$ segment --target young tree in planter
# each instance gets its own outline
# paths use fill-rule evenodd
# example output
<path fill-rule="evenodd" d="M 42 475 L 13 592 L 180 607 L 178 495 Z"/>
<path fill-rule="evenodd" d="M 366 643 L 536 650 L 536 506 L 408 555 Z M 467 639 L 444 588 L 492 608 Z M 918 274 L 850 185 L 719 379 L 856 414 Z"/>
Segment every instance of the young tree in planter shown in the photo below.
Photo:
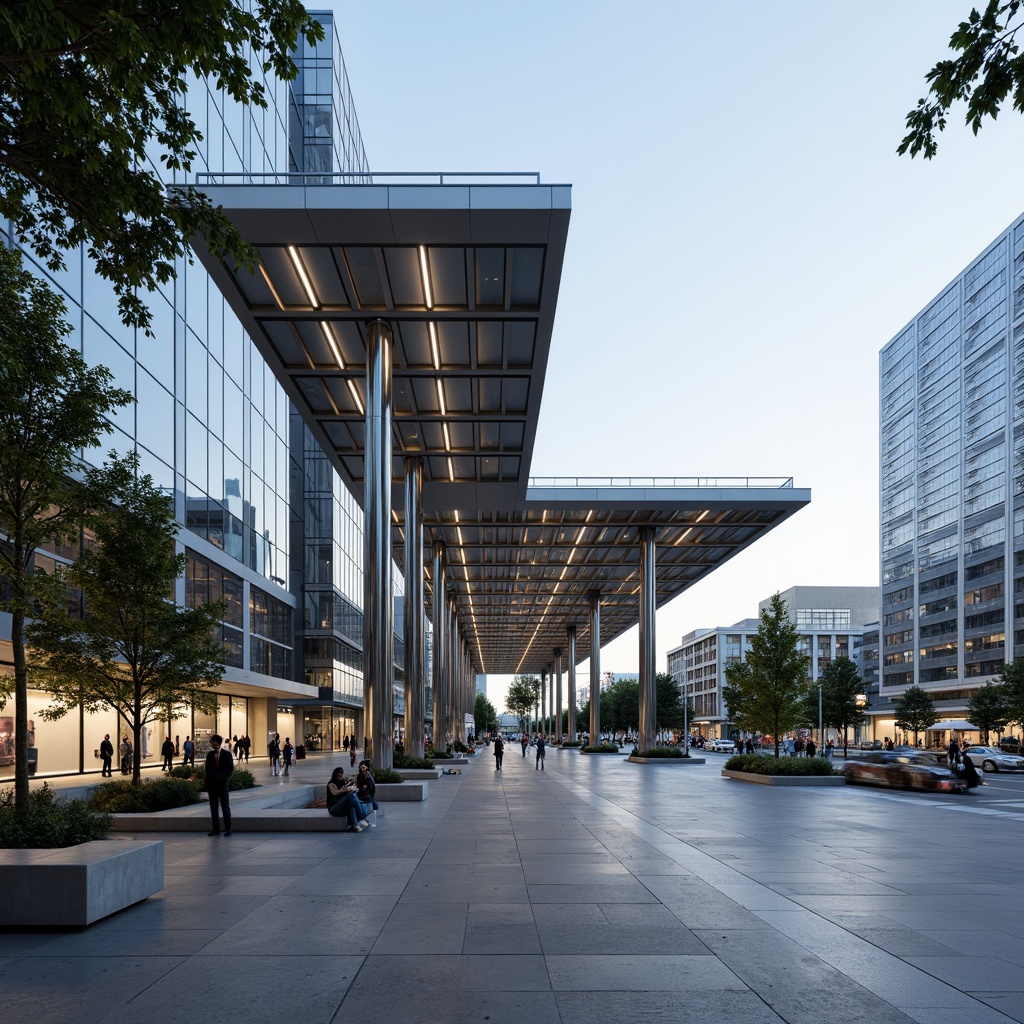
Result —
<path fill-rule="evenodd" d="M 13 678 L 15 711 L 15 803 L 20 810 L 27 807 L 29 796 L 28 767 L 27 671 L 24 632 L 27 618 L 35 613 L 34 550 L 45 543 L 77 532 L 83 510 L 83 493 L 71 478 L 80 467 L 79 450 L 94 447 L 110 428 L 103 415 L 134 400 L 130 393 L 111 386 L 111 373 L 103 367 L 91 368 L 63 341 L 73 330 L 63 319 L 66 307 L 54 291 L 23 268 L 19 254 L 0 243 L 0 536 L 0 609 L 12 615 Z M 5 677 L 0 677 L 0 708 L 6 701 Z"/>
<path fill-rule="evenodd" d="M 912 686 L 907 689 L 894 708 L 894 719 L 896 727 L 905 731 L 914 733 L 914 744 L 916 747 L 919 733 L 934 724 L 938 718 L 931 698 L 920 686 Z"/>
<path fill-rule="evenodd" d="M 475 734 L 478 738 L 492 728 L 496 728 L 497 714 L 493 705 L 483 693 L 477 693 L 474 704 L 474 718 Z"/>
<path fill-rule="evenodd" d="M 807 691 L 807 658 L 798 652 L 798 634 L 790 618 L 786 604 L 777 592 L 761 614 L 761 621 L 745 660 L 727 666 L 723 697 L 731 719 L 739 729 L 751 732 L 771 733 L 774 737 L 776 757 L 779 751 L 781 733 L 791 729 L 805 717 L 804 701 Z"/>
<path fill-rule="evenodd" d="M 656 673 L 656 722 L 658 730 L 682 728 L 683 723 L 683 716 L 682 695 L 678 686 L 670 674 L 666 673 Z"/>
<path fill-rule="evenodd" d="M 822 719 L 824 727 L 842 730 L 844 758 L 848 751 L 848 730 L 865 719 L 864 713 L 857 699 L 863 692 L 863 683 L 852 660 L 846 657 L 839 657 L 825 665 L 820 680 L 822 688 Z"/>
<path fill-rule="evenodd" d="M 983 744 L 989 743 L 989 732 L 994 731 L 1001 734 L 1009 720 L 1007 713 L 1005 690 L 1004 685 L 988 683 L 972 693 L 967 705 L 968 720 L 980 730 Z"/>
<path fill-rule="evenodd" d="M 89 470 L 85 485 L 95 492 L 117 499 L 87 520 L 98 546 L 84 551 L 79 561 L 58 573 L 49 594 L 51 611 L 27 630 L 33 650 L 32 675 L 53 696 L 54 704 L 43 713 L 46 718 L 59 718 L 82 705 L 87 712 L 106 707 L 114 710 L 134 737 L 133 784 L 140 784 L 141 731 L 149 722 L 164 720 L 168 708 L 192 706 L 210 715 L 216 711 L 216 687 L 223 670 L 223 647 L 219 635 L 222 602 L 185 610 L 173 602 L 174 582 L 184 574 L 186 555 L 175 553 L 176 526 L 172 499 L 155 487 L 150 476 L 139 477 L 137 455 L 121 459 L 115 456 L 100 470 Z M 79 590 L 84 598 L 84 617 L 77 618 L 68 613 L 63 600 L 66 586 Z"/>

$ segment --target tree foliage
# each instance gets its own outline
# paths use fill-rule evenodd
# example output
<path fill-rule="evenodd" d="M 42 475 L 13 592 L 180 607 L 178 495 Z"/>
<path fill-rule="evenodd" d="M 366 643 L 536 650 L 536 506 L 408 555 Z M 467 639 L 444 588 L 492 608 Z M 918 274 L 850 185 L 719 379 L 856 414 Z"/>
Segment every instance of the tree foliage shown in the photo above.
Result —
<path fill-rule="evenodd" d="M 988 684 L 974 691 L 968 701 L 967 708 L 968 719 L 980 730 L 983 743 L 987 743 L 991 730 L 1001 734 L 1008 721 L 1005 690 L 1004 684 Z"/>
<path fill-rule="evenodd" d="M 726 667 L 726 683 L 723 689 L 723 697 L 732 721 L 744 731 L 769 733 L 774 736 L 776 756 L 778 754 L 781 734 L 797 725 L 805 716 L 804 700 L 807 692 L 807 658 L 798 652 L 798 633 L 790 619 L 786 603 L 777 592 L 761 613 L 758 630 L 751 640 L 751 647 L 744 660 Z"/>
<path fill-rule="evenodd" d="M 484 693 L 477 693 L 474 702 L 474 719 L 475 733 L 477 737 L 497 728 L 497 713 L 493 705 Z"/>
<path fill-rule="evenodd" d="M 914 745 L 916 746 L 919 733 L 935 723 L 938 717 L 932 699 L 928 693 L 920 687 L 915 685 L 908 688 L 894 707 L 894 724 L 904 732 L 914 732 Z"/>
<path fill-rule="evenodd" d="M 24 634 L 26 619 L 35 612 L 36 591 L 33 564 L 35 550 L 49 542 L 76 533 L 86 506 L 84 494 L 71 478 L 80 467 L 79 450 L 94 447 L 110 428 L 103 415 L 134 400 L 130 393 L 111 386 L 112 375 L 104 367 L 92 368 L 64 340 L 73 330 L 64 319 L 65 303 L 45 284 L 22 268 L 20 254 L 0 245 L 0 533 L 4 538 L 0 546 L 0 609 L 12 614 L 13 679 L 15 699 L 15 801 L 20 808 L 27 807 L 29 789 L 27 762 L 27 676 Z M 0 708 L 5 704 L 7 677 L 0 677 Z"/>
<path fill-rule="evenodd" d="M 1020 727 L 1024 736 L 1024 659 L 1018 659 L 1004 666 L 1000 678 L 1007 722 L 1016 722 Z"/>
<path fill-rule="evenodd" d="M 61 252 L 85 244 L 100 275 L 113 283 L 124 322 L 148 326 L 149 314 L 140 293 L 172 280 L 176 260 L 188 254 L 189 239 L 201 234 L 214 254 L 251 265 L 256 254 L 202 192 L 187 186 L 168 193 L 158 172 L 189 172 L 203 136 L 190 110 L 189 76 L 208 77 L 238 103 L 266 107 L 264 73 L 292 80 L 298 71 L 290 51 L 301 35 L 311 42 L 323 37 L 323 27 L 311 18 L 299 0 L 188 0 L 149 0 L 144 4 L 122 0 L 73 0 L 65 4 L 18 2 L 0 4 L 0 218 L 10 218 L 14 233 L 54 270 L 64 265 Z M 197 89 L 195 102 L 205 104 L 205 90 Z"/>
<path fill-rule="evenodd" d="M 848 753 L 848 730 L 864 720 L 864 712 L 857 699 L 863 694 L 863 684 L 854 661 L 844 656 L 828 662 L 824 667 L 820 678 L 822 707 L 822 722 L 825 727 L 842 731 L 844 756 Z"/>
<path fill-rule="evenodd" d="M 1024 112 L 1024 58 L 1019 53 L 1017 36 L 1024 24 L 1024 0 L 989 0 L 982 12 L 973 7 L 967 20 L 961 22 L 951 36 L 949 46 L 955 56 L 937 62 L 924 77 L 929 86 L 928 93 L 906 117 L 907 134 L 896 151 L 901 155 L 909 152 L 912 157 L 921 152 L 927 160 L 937 152 L 936 134 L 946 129 L 948 111 L 961 100 L 966 104 L 965 123 L 977 134 L 986 118 L 996 119 L 1003 104 L 1009 98 L 1015 111 Z"/>
<path fill-rule="evenodd" d="M 514 678 L 507 691 L 506 706 L 509 713 L 516 715 L 520 722 L 521 731 L 527 731 L 527 723 L 535 708 L 540 694 L 541 681 L 538 677 L 530 675 L 519 675 Z"/>
<path fill-rule="evenodd" d="M 160 491 L 149 476 L 138 476 L 138 459 L 133 455 L 87 472 L 86 485 L 93 493 L 117 496 L 118 501 L 88 516 L 87 525 L 96 538 L 96 546 L 84 549 L 78 561 L 55 574 L 49 594 L 49 612 L 27 629 L 33 652 L 32 678 L 52 695 L 54 703 L 42 716 L 56 719 L 82 706 L 87 713 L 105 707 L 114 710 L 134 737 L 133 784 L 140 784 L 141 731 L 149 722 L 169 719 L 172 709 L 192 707 L 211 715 L 217 709 L 215 688 L 223 672 L 223 647 L 219 637 L 219 620 L 224 614 L 223 602 L 185 609 L 174 604 L 174 584 L 185 571 L 185 555 L 175 553 L 176 525 L 172 499 Z M 66 586 L 79 591 L 84 599 L 84 615 L 76 615 L 65 600 Z"/>

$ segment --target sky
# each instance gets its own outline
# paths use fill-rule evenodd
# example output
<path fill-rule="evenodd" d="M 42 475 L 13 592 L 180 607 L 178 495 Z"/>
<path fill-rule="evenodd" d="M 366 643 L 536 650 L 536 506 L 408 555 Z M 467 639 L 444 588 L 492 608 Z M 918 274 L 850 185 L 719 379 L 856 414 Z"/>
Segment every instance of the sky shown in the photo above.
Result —
<path fill-rule="evenodd" d="M 878 354 L 883 345 L 1023 211 L 1024 119 L 1009 111 L 974 137 L 955 110 L 933 161 L 896 156 L 907 112 L 925 92 L 924 74 L 939 59 L 972 0 L 733 0 L 729 4 L 671 0 L 520 0 L 505 4 L 470 0 L 333 0 L 368 161 L 373 171 L 528 171 L 573 188 L 568 242 L 531 476 L 786 476 L 812 491 L 812 504 L 657 612 L 658 670 L 686 632 L 756 616 L 758 601 L 794 585 L 878 585 Z M 639 664 L 637 628 L 603 647 L 601 670 L 631 674 Z M 503 711 L 506 680 L 491 677 L 487 695 Z"/>

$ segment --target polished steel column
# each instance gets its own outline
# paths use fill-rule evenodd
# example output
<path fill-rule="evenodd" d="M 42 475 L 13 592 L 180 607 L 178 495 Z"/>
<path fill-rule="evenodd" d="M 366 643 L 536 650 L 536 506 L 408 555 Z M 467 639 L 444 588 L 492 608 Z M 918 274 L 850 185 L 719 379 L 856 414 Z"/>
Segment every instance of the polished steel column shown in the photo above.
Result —
<path fill-rule="evenodd" d="M 541 726 L 540 730 L 542 734 L 547 735 L 547 722 L 548 718 L 547 701 L 547 670 L 545 667 L 541 672 L 540 702 L 541 704 Z"/>
<path fill-rule="evenodd" d="M 433 639 L 432 656 L 433 704 L 433 725 L 432 732 L 434 749 L 443 751 L 445 747 L 445 735 L 447 727 L 447 689 L 446 685 L 447 637 L 446 555 L 444 541 L 434 540 L 432 607 Z"/>
<path fill-rule="evenodd" d="M 456 600 L 454 590 L 448 594 L 448 648 L 449 680 L 447 713 L 448 725 L 448 739 L 453 742 L 459 738 L 459 724 L 457 720 L 458 692 L 461 681 L 458 652 L 460 648 L 460 642 Z"/>
<path fill-rule="evenodd" d="M 590 719 L 589 723 L 590 745 L 597 745 L 600 741 L 600 591 L 592 590 L 589 595 L 590 626 L 591 642 L 590 671 Z"/>
<path fill-rule="evenodd" d="M 576 654 L 576 624 L 567 627 L 568 657 L 568 737 L 569 741 L 576 741 L 577 737 L 576 711 L 577 707 Z"/>
<path fill-rule="evenodd" d="M 548 696 L 549 718 L 549 736 L 553 742 L 556 734 L 555 715 L 554 686 L 554 674 L 552 670 L 552 664 L 547 665 L 548 681 Z"/>
<path fill-rule="evenodd" d="M 392 335 L 390 325 L 377 319 L 368 325 L 367 351 L 364 477 L 364 573 L 363 652 L 365 717 L 365 757 L 371 760 L 375 769 L 392 767 L 393 701 L 393 609 L 391 589 L 391 493 L 392 471 L 391 431 L 392 369 Z"/>
<path fill-rule="evenodd" d="M 656 656 L 655 633 L 656 595 L 656 531 L 654 527 L 646 526 L 640 529 L 640 584 L 639 661 L 640 667 L 639 690 L 639 724 L 638 747 L 641 752 L 656 745 L 655 738 L 657 727 L 656 698 Z"/>
<path fill-rule="evenodd" d="M 404 553 L 405 575 L 404 619 L 405 719 L 405 749 L 410 756 L 422 758 L 424 754 L 424 657 L 425 653 L 424 630 L 423 529 L 422 500 L 423 463 L 420 457 L 405 459 L 405 548 Z"/>
<path fill-rule="evenodd" d="M 464 695 L 464 714 L 474 718 L 474 724 L 472 729 L 464 725 L 467 744 L 470 731 L 475 734 L 475 676 L 472 671 L 471 651 L 469 639 L 465 639 L 463 659 L 465 676 Z"/>
<path fill-rule="evenodd" d="M 555 732 L 556 742 L 561 742 L 563 734 L 562 729 L 563 698 L 562 689 L 562 652 L 561 648 L 554 648 L 556 679 L 556 705 Z"/>

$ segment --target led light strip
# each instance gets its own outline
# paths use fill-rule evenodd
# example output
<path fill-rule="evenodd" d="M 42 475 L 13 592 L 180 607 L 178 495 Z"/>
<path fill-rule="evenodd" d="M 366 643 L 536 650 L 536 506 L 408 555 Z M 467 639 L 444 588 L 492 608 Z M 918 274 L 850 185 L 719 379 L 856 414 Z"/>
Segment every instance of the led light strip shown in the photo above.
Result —
<path fill-rule="evenodd" d="M 296 247 L 292 245 L 288 245 L 287 250 L 311 306 L 315 309 L 319 308 L 320 303 L 317 298 L 311 282 L 303 265 L 300 256 Z"/>

